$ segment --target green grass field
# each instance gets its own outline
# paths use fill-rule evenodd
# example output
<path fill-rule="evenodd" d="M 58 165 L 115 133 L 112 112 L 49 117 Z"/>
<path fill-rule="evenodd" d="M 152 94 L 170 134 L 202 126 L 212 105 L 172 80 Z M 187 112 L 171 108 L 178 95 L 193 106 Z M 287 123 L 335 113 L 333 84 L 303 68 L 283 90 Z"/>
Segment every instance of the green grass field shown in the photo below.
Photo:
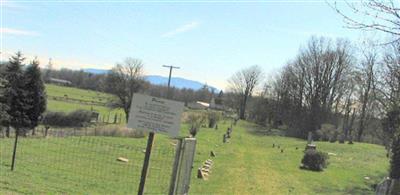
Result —
<path fill-rule="evenodd" d="M 240 121 L 233 131 L 232 137 L 227 144 L 222 144 L 222 136 L 230 125 L 230 121 L 219 122 L 219 130 L 202 128 L 197 137 L 198 141 L 191 181 L 190 194 L 374 194 L 372 185 L 377 183 L 387 174 L 388 166 L 388 160 L 385 156 L 385 151 L 382 146 L 360 143 L 352 145 L 322 142 L 316 142 L 318 150 L 337 154 L 330 156 L 328 168 L 322 172 L 315 172 L 298 169 L 299 167 L 306 141 L 297 139 L 277 136 L 267 136 L 267 130 L 245 121 Z M 59 138 L 50 136 L 49 138 L 21 138 L 18 145 L 16 168 L 14 172 L 10 172 L 13 138 L 0 138 L 0 194 L 131 194 L 137 191 L 141 168 L 144 156 L 143 151 L 146 145 L 146 138 L 110 137 L 92 136 Z M 163 135 L 157 135 L 151 159 L 150 171 L 146 186 L 148 194 L 167 194 L 174 155 L 174 141 Z M 113 97 L 102 93 L 52 85 L 46 85 L 48 95 L 62 97 L 66 94 L 74 99 L 93 100 L 102 102 Z M 103 114 L 123 112 L 119 109 L 112 110 L 103 106 L 91 106 L 73 102 L 48 100 L 48 110 L 69 112 L 78 109 L 96 110 Z M 217 156 L 213 158 L 214 164 L 209 180 L 205 181 L 196 178 L 198 168 L 209 156 L 211 150 L 215 152 Z M 189 125 L 183 124 L 181 130 L 182 137 L 188 135 Z M 117 162 L 117 157 L 124 157 L 129 159 L 128 163 Z M 279 145 L 284 152 L 276 148 L 272 148 L 272 144 Z"/>
<path fill-rule="evenodd" d="M 85 101 L 93 101 L 96 103 L 107 103 L 116 98 L 109 94 L 104 93 L 95 91 L 79 89 L 76 88 L 60 86 L 51 84 L 46 84 L 46 91 L 48 96 L 62 98 L 66 95 L 70 98 L 77 99 Z M 122 118 L 122 121 L 125 121 L 125 114 L 122 109 L 113 109 L 105 106 L 93 105 L 89 105 L 82 103 L 64 100 L 64 101 L 50 99 L 49 97 L 47 105 L 47 110 L 52 111 L 69 112 L 80 109 L 88 110 L 92 110 L 100 113 L 101 117 L 105 117 L 109 118 L 109 122 L 114 120 L 114 115 L 116 114 Z"/>
<path fill-rule="evenodd" d="M 307 142 L 303 140 L 283 137 L 262 135 L 263 130 L 247 122 L 242 121 L 234 127 L 233 136 L 229 143 L 222 144 L 222 135 L 228 126 L 228 122 L 219 124 L 219 130 L 204 128 L 198 133 L 198 142 L 190 190 L 191 194 L 374 194 L 371 186 L 379 181 L 386 175 L 388 166 L 384 148 L 377 145 L 356 143 L 353 145 L 323 142 L 316 142 L 319 150 L 337 154 L 330 157 L 330 164 L 324 172 L 315 172 L 298 169 L 303 154 L 302 150 Z M 1 139 L 0 188 L 0 194 L 15 193 L 29 193 L 36 194 L 40 193 L 95 194 L 121 194 L 136 193 L 143 156 L 141 150 L 145 148 L 146 139 L 99 137 L 80 138 L 88 141 L 83 141 L 76 137 L 69 138 L 22 139 L 18 153 L 16 172 L 9 172 L 11 155 L 12 139 Z M 151 163 L 152 168 L 147 187 L 147 193 L 165 194 L 168 187 L 170 171 L 173 158 L 173 141 L 162 135 L 157 135 Z M 196 170 L 208 157 L 211 150 L 215 151 L 214 165 L 209 180 L 205 181 L 196 178 Z M 130 163 L 124 164 L 116 161 L 117 156 L 124 156 L 130 159 Z M 188 125 L 182 125 L 181 134 L 187 133 Z M 271 148 L 273 143 L 284 149 L 283 154 L 278 148 Z"/>

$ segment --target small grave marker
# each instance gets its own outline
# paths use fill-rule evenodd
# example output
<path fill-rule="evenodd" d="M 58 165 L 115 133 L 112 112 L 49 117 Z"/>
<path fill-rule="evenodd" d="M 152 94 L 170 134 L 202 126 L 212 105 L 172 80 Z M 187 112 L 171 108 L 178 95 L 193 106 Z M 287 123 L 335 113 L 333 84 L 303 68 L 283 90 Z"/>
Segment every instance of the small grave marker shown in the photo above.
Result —
<path fill-rule="evenodd" d="M 128 162 L 130 161 L 126 158 L 122 157 L 118 157 L 117 160 L 118 161 L 127 163 Z"/>

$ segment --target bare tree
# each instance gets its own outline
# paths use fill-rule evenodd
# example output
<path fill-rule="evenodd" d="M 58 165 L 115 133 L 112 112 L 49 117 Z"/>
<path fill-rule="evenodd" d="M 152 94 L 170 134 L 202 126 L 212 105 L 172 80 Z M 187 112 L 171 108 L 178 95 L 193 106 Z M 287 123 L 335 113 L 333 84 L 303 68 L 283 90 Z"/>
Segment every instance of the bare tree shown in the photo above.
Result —
<path fill-rule="evenodd" d="M 357 29 L 378 31 L 393 35 L 393 39 L 392 42 L 396 42 L 400 41 L 400 6 L 399 1 L 391 0 L 362 0 L 359 2 L 346 2 L 347 7 L 351 10 L 351 13 L 344 13 L 343 9 L 339 8 L 337 2 L 332 5 L 331 6 L 343 17 L 347 27 L 353 29 Z"/>
<path fill-rule="evenodd" d="M 229 86 L 229 90 L 234 93 L 238 95 L 237 97 L 239 100 L 239 118 L 241 119 L 245 119 L 245 112 L 247 103 L 249 99 L 252 95 L 255 88 L 259 83 L 262 77 L 263 73 L 260 67 L 256 65 L 255 65 L 248 68 L 241 70 L 236 73 L 228 80 Z"/>
<path fill-rule="evenodd" d="M 381 93 L 384 97 L 384 101 L 382 101 L 385 105 L 386 109 L 387 108 L 395 106 L 400 106 L 400 43 L 394 43 L 386 47 L 386 53 L 383 62 L 384 66 L 382 84 L 381 89 Z"/>
<path fill-rule="evenodd" d="M 359 124 L 357 136 L 357 141 L 361 141 L 365 126 L 366 121 L 365 120 L 368 106 L 371 104 L 371 97 L 374 93 L 374 89 L 375 83 L 374 85 L 375 79 L 375 73 L 374 66 L 376 65 L 377 61 L 377 54 L 373 51 L 369 52 L 365 52 L 364 55 L 364 59 L 361 63 L 361 68 L 358 76 L 358 80 L 360 89 L 360 98 L 361 109 L 359 119 Z"/>
<path fill-rule="evenodd" d="M 108 74 L 105 80 L 105 91 L 106 91 L 117 96 L 119 101 L 118 102 L 118 106 L 123 108 L 126 115 L 126 120 L 130 119 L 129 118 L 129 112 L 132 99 L 132 95 L 142 89 L 144 85 L 143 76 L 143 64 L 141 60 L 132 58 L 126 58 L 123 63 L 118 63 Z"/>
<path fill-rule="evenodd" d="M 333 44 L 331 40 L 320 37 L 312 37 L 304 48 L 301 48 L 299 54 L 283 68 L 282 73 L 273 86 L 276 96 L 275 101 L 277 106 L 274 114 L 276 122 L 288 125 L 291 135 L 306 138 L 308 131 L 315 131 L 320 128 L 323 123 L 331 123 L 338 127 L 338 123 L 344 100 L 343 99 L 348 90 L 348 86 L 351 70 L 353 66 L 353 55 L 349 42 L 342 40 L 338 40 Z"/>

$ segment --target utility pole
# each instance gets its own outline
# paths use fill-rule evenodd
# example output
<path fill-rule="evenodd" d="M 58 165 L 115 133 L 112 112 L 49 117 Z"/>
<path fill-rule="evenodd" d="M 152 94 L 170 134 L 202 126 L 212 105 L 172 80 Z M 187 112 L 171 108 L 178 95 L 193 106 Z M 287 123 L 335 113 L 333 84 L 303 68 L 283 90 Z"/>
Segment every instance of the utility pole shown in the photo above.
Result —
<path fill-rule="evenodd" d="M 167 87 L 168 91 L 167 92 L 168 98 L 170 98 L 170 86 L 172 71 L 175 67 L 175 69 L 180 69 L 180 67 L 168 65 L 164 65 L 162 66 L 170 69 L 169 74 L 168 85 L 168 89 Z"/>

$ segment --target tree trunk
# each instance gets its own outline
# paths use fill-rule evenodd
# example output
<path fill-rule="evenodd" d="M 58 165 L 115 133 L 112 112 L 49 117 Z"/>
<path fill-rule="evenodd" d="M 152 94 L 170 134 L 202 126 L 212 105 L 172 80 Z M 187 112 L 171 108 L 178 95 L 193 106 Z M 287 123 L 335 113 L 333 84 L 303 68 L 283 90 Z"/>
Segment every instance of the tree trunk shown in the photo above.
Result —
<path fill-rule="evenodd" d="M 51 128 L 48 126 L 45 127 L 45 132 L 44 137 L 47 137 L 48 133 L 48 130 Z"/>
<path fill-rule="evenodd" d="M 241 105 L 240 112 L 240 119 L 245 120 L 245 111 L 248 97 L 245 93 L 243 101 Z"/>
<path fill-rule="evenodd" d="M 126 116 L 126 124 L 128 122 L 129 118 L 129 113 L 127 112 L 125 112 Z"/>
<path fill-rule="evenodd" d="M 6 129 L 6 137 L 9 138 L 10 136 L 10 126 L 7 126 Z"/>
<path fill-rule="evenodd" d="M 350 120 L 350 124 L 347 126 L 348 130 L 348 134 L 351 138 L 352 137 L 352 133 L 353 125 L 355 118 L 355 113 L 356 111 L 354 107 L 353 112 Z M 351 141 L 353 141 L 352 139 Z"/>

